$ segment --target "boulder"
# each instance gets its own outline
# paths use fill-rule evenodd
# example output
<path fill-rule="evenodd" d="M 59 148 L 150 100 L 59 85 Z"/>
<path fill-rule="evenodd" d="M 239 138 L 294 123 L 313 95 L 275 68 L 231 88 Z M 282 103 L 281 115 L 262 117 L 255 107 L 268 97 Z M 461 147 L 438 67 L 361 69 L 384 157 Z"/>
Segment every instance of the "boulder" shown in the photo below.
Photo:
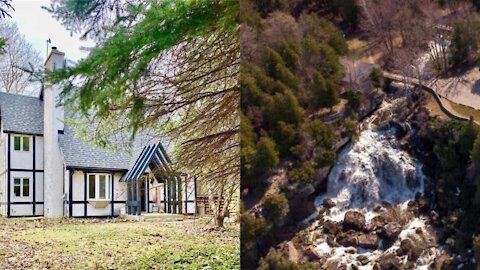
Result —
<path fill-rule="evenodd" d="M 423 250 L 418 246 L 414 243 L 414 241 L 408 238 L 401 240 L 400 246 L 396 253 L 397 253 L 398 256 L 402 256 L 406 255 L 408 256 L 408 260 L 413 261 L 414 261 L 419 258 Z"/>
<path fill-rule="evenodd" d="M 323 207 L 329 209 L 336 206 L 336 204 L 333 200 L 328 198 L 328 199 L 323 200 L 323 204 L 322 202 Z"/>
<path fill-rule="evenodd" d="M 343 223 L 344 227 L 358 230 L 362 230 L 365 226 L 366 222 L 365 216 L 361 213 L 357 211 L 347 211 L 345 214 Z"/>
<path fill-rule="evenodd" d="M 445 253 L 439 256 L 440 257 L 435 258 L 434 264 L 435 266 L 435 270 L 447 270 L 451 269 L 453 260 L 452 257 Z"/>
<path fill-rule="evenodd" d="M 295 246 L 294 245 L 290 240 L 287 244 L 288 258 L 291 261 L 295 263 L 298 263 L 299 259 L 299 253 Z"/>
<path fill-rule="evenodd" d="M 348 247 L 349 246 L 356 246 L 358 245 L 358 241 L 357 236 L 349 233 L 343 233 L 338 236 L 336 240 L 340 245 Z"/>
<path fill-rule="evenodd" d="M 306 257 L 307 261 L 317 261 L 321 259 L 322 257 L 317 251 L 314 246 L 310 245 L 304 252 L 304 256 Z M 293 262 L 299 262 L 297 261 L 299 260 L 295 261 Z"/>
<path fill-rule="evenodd" d="M 428 201 L 424 196 L 420 196 L 417 201 L 418 207 L 421 212 L 427 212 L 429 208 Z"/>
<path fill-rule="evenodd" d="M 362 265 L 366 265 L 370 262 L 368 257 L 365 255 L 360 255 L 356 258 Z"/>
<path fill-rule="evenodd" d="M 438 225 L 441 223 L 441 220 L 439 215 L 435 210 L 431 210 L 429 213 L 429 215 L 430 219 L 433 224 Z"/>
<path fill-rule="evenodd" d="M 377 262 L 373 269 L 384 270 L 398 270 L 403 269 L 401 263 L 399 259 L 396 255 L 390 253 L 382 255 L 379 259 L 378 257 Z"/>
<path fill-rule="evenodd" d="M 377 249 L 379 240 L 377 235 L 369 234 L 362 234 L 357 237 L 358 245 L 360 247 L 368 249 Z"/>
<path fill-rule="evenodd" d="M 382 230 L 381 231 L 381 236 L 387 240 L 390 241 L 395 241 L 398 236 L 401 232 L 402 231 L 402 227 L 399 223 L 395 222 L 391 222 L 383 226 Z"/>
<path fill-rule="evenodd" d="M 333 235 L 337 235 L 341 230 L 342 228 L 340 223 L 339 225 L 339 223 L 327 220 L 324 224 L 323 227 L 325 232 Z"/>

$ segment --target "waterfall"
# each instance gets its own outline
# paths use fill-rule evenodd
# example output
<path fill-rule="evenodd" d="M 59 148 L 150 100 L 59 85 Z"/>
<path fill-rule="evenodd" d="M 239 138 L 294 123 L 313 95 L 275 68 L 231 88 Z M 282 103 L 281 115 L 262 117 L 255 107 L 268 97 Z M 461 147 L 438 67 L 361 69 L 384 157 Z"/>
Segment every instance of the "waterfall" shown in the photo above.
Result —
<path fill-rule="evenodd" d="M 396 206 L 399 211 L 406 211 L 408 202 L 414 199 L 416 193 L 423 193 L 426 176 L 422 173 L 422 164 L 402 149 L 395 136 L 395 128 L 378 129 L 371 119 L 377 119 L 379 114 L 383 115 L 394 107 L 395 102 L 383 104 L 379 111 L 366 120 L 367 125 L 356 140 L 343 150 L 340 154 L 335 165 L 331 170 L 328 179 L 327 192 L 315 198 L 315 206 L 320 209 L 324 200 L 329 199 L 334 202 L 334 206 L 325 210 L 319 221 L 313 225 L 318 232 L 322 232 L 322 237 L 313 239 L 318 253 L 326 257 L 329 261 L 334 260 L 349 266 L 354 265 L 359 269 L 372 269 L 374 263 L 380 256 L 390 253 L 394 254 L 399 249 L 401 241 L 408 238 L 415 240 L 417 230 L 421 230 L 426 244 L 421 256 L 415 262 L 415 269 L 427 269 L 439 251 L 435 247 L 434 240 L 424 219 L 420 217 L 412 217 L 402 226 L 402 230 L 393 244 L 383 248 L 381 239 L 378 249 L 367 249 L 359 247 L 352 252 L 351 248 L 332 243 L 331 238 L 337 237 L 324 233 L 323 222 L 329 221 L 341 224 L 347 211 L 356 210 L 364 215 L 367 223 L 379 214 L 378 207 L 386 204 Z M 368 264 L 358 262 L 359 254 L 368 257 Z M 399 256 L 400 260 L 407 261 L 406 256 Z M 378 232 L 371 231 L 365 234 L 374 234 Z"/>

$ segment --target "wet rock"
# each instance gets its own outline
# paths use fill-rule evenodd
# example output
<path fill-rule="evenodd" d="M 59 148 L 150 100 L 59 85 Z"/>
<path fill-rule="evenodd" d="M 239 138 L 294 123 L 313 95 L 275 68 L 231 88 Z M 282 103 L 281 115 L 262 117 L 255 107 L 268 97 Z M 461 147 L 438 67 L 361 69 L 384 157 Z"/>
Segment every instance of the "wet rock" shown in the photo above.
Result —
<path fill-rule="evenodd" d="M 396 255 L 389 253 L 391 254 L 385 254 L 380 257 L 377 261 L 377 263 L 374 267 L 374 269 L 379 270 L 398 270 L 402 269 L 402 265 L 399 259 Z"/>
<path fill-rule="evenodd" d="M 366 223 L 365 216 L 361 213 L 357 211 L 347 211 L 345 214 L 343 223 L 344 227 L 358 230 L 362 230 L 364 227 Z"/>
<path fill-rule="evenodd" d="M 304 251 L 304 255 L 308 261 L 317 261 L 321 259 L 322 257 L 317 251 L 314 246 L 311 245 Z M 295 261 L 296 262 L 299 260 Z"/>
<path fill-rule="evenodd" d="M 451 269 L 453 260 L 452 257 L 447 254 L 443 254 L 436 258 L 434 262 L 435 270 L 447 270 Z"/>
<path fill-rule="evenodd" d="M 430 221 L 431 219 L 432 224 L 438 225 L 442 222 L 441 221 L 439 214 L 434 210 L 431 210 L 429 213 Z"/>
<path fill-rule="evenodd" d="M 395 222 L 393 222 L 386 224 L 382 229 L 380 235 L 384 238 L 389 241 L 395 241 L 398 236 L 401 232 L 402 231 L 402 227 L 399 223 Z"/>
<path fill-rule="evenodd" d="M 410 201 L 409 200 L 407 204 L 408 208 L 413 208 L 415 206 L 415 202 L 411 200 Z"/>
<path fill-rule="evenodd" d="M 329 235 L 326 240 L 328 245 L 331 247 L 337 247 L 338 245 L 335 241 L 334 237 L 333 237 Z"/>
<path fill-rule="evenodd" d="M 359 255 L 358 257 L 357 255 L 357 260 L 363 265 L 367 265 L 370 261 L 368 257 L 365 255 Z"/>
<path fill-rule="evenodd" d="M 377 235 L 369 234 L 362 234 L 357 237 L 358 245 L 360 247 L 368 249 L 377 249 L 378 247 L 378 240 L 379 240 Z"/>
<path fill-rule="evenodd" d="M 288 257 L 290 261 L 297 263 L 299 260 L 299 253 L 295 246 L 294 245 L 290 240 L 287 244 Z"/>
<path fill-rule="evenodd" d="M 336 206 L 336 204 L 333 200 L 328 198 L 328 199 L 323 200 L 323 204 L 322 202 L 323 207 L 329 209 Z"/>
<path fill-rule="evenodd" d="M 417 201 L 418 207 L 421 213 L 422 212 L 427 212 L 429 208 L 428 201 L 424 196 L 420 196 Z"/>
<path fill-rule="evenodd" d="M 418 229 L 417 227 L 415 231 L 416 233 L 417 234 L 423 234 L 423 232 L 422 228 L 418 227 Z"/>
<path fill-rule="evenodd" d="M 418 258 L 419 258 L 423 250 L 415 244 L 412 240 L 407 238 L 408 239 L 403 239 L 400 244 L 400 246 L 396 253 L 397 253 L 398 256 L 402 256 L 407 255 L 410 261 L 414 261 Z"/>
<path fill-rule="evenodd" d="M 357 246 L 358 244 L 358 240 L 356 235 L 354 235 L 347 233 L 346 233 L 339 235 L 337 238 L 337 243 L 341 244 L 340 245 L 348 247 L 349 246 Z"/>
<path fill-rule="evenodd" d="M 351 268 L 349 269 L 356 270 L 360 270 L 360 269 L 357 265 L 353 264 L 351 264 Z"/>
<path fill-rule="evenodd" d="M 333 234 L 331 235 L 336 235 L 341 231 L 342 227 L 339 223 L 327 220 L 324 224 L 323 227 L 325 232 L 328 233 Z"/>
<path fill-rule="evenodd" d="M 381 205 L 376 206 L 373 210 L 375 212 L 381 212 L 383 208 Z"/>

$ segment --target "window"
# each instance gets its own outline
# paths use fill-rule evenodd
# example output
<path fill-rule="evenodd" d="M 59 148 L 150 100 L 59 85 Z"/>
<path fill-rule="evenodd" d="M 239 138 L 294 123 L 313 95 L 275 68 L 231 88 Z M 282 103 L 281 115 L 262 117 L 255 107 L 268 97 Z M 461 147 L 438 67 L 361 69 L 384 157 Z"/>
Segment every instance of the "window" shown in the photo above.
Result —
<path fill-rule="evenodd" d="M 29 197 L 30 185 L 30 179 L 28 178 L 14 178 L 14 186 L 13 184 L 14 189 L 14 193 L 15 197 Z"/>
<path fill-rule="evenodd" d="M 14 150 L 17 151 L 22 151 L 20 150 L 27 151 L 28 153 L 29 149 L 30 137 L 26 136 L 14 136 Z"/>
<path fill-rule="evenodd" d="M 111 176 L 107 174 L 89 174 L 88 177 L 88 198 L 91 199 L 110 199 L 111 193 L 110 195 L 111 183 Z"/>

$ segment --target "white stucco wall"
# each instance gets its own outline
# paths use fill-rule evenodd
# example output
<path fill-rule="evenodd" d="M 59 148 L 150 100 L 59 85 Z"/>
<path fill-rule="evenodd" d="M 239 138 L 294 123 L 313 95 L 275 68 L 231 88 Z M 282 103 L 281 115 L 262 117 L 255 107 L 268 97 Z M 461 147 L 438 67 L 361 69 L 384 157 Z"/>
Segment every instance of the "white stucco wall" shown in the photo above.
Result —
<path fill-rule="evenodd" d="M 84 172 L 80 170 L 76 170 L 72 177 L 72 200 L 79 203 L 72 204 L 72 217 L 84 217 L 84 210 L 85 192 L 84 194 L 85 187 Z M 126 207 L 124 202 L 127 198 L 127 190 L 126 183 L 120 182 L 119 181 L 123 173 L 114 173 L 113 183 L 114 187 L 113 198 L 114 201 L 121 201 L 114 204 L 114 214 L 115 216 L 120 214 L 120 209 Z M 103 208 L 96 208 L 88 202 L 88 197 L 87 200 L 87 216 L 111 216 L 111 202 Z"/>
<path fill-rule="evenodd" d="M 11 134 L 10 138 L 11 148 L 11 164 L 10 168 L 13 169 L 28 169 L 32 170 L 33 168 L 33 136 L 29 136 L 21 135 Z M 22 149 L 18 150 L 14 150 L 14 139 L 16 136 L 27 137 L 29 138 L 29 151 L 23 151 Z"/>

